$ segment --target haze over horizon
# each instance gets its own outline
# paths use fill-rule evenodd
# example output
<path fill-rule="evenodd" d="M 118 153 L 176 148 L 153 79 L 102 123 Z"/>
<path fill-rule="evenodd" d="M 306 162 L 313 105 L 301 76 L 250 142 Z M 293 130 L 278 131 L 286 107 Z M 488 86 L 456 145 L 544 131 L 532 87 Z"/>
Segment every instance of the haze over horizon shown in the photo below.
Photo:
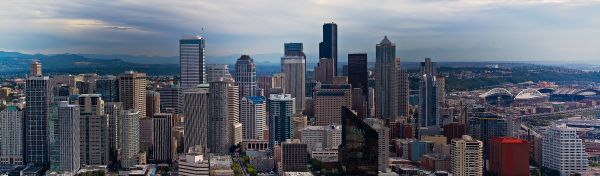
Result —
<path fill-rule="evenodd" d="M 206 38 L 208 56 L 226 56 L 244 53 L 249 55 L 282 53 L 284 42 L 303 42 L 306 54 L 318 53 L 318 44 L 321 40 L 322 24 L 328 22 L 338 23 L 339 58 L 346 58 L 347 53 L 366 52 L 373 61 L 375 46 L 386 34 L 397 46 L 398 56 L 404 60 L 415 61 L 427 57 L 440 61 L 513 61 L 517 60 L 559 62 L 598 62 L 600 55 L 600 20 L 595 19 L 600 15 L 600 1 L 567 0 L 519 1 L 515 0 L 499 1 L 435 0 L 420 1 L 412 0 L 365 2 L 356 0 L 348 1 L 335 0 L 293 1 L 196 1 L 192 2 L 182 1 L 171 2 L 151 1 L 116 1 L 112 2 L 96 1 L 17 1 L 9 0 L 0 2 L 0 36 L 0 50 L 30 53 L 56 54 L 61 53 L 114 54 L 178 56 L 178 41 L 183 34 L 201 35 Z"/>

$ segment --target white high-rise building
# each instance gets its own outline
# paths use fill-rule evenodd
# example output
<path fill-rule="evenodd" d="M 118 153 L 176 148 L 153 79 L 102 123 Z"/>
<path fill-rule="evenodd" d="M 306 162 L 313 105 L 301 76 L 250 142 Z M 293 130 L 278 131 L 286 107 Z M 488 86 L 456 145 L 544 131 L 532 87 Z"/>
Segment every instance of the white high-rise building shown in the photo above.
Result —
<path fill-rule="evenodd" d="M 303 56 L 285 56 L 281 58 L 281 69 L 287 79 L 284 80 L 285 94 L 291 94 L 292 97 L 295 98 L 295 108 L 296 112 L 303 112 L 305 104 L 306 89 L 305 82 L 306 78 L 305 73 L 306 72 L 305 57 Z"/>
<path fill-rule="evenodd" d="M 183 89 L 194 88 L 196 85 L 201 84 L 206 82 L 205 75 L 205 39 L 199 36 L 185 36 L 179 41 L 180 55 L 180 87 Z"/>
<path fill-rule="evenodd" d="M 16 106 L 8 106 L 0 112 L 0 164 L 8 164 L 23 165 L 23 133 L 22 127 L 23 123 L 23 111 Z"/>
<path fill-rule="evenodd" d="M 137 164 L 137 157 L 140 149 L 139 138 L 140 112 L 137 110 L 128 110 L 123 113 L 119 123 L 120 127 L 119 130 L 120 136 L 119 141 L 121 142 L 117 145 L 120 145 L 119 158 L 121 162 L 121 168 L 128 168 L 132 167 Z"/>
<path fill-rule="evenodd" d="M 542 166 L 558 171 L 562 175 L 569 175 L 582 172 L 587 171 L 589 164 L 588 157 L 581 139 L 580 140 L 576 133 L 576 129 L 568 127 L 564 124 L 553 124 L 551 128 L 544 135 L 542 146 Z"/>
<path fill-rule="evenodd" d="M 308 152 L 309 152 L 321 149 L 321 150 L 328 149 L 337 149 L 341 142 L 341 138 L 342 132 L 341 125 L 331 125 L 327 126 L 308 126 L 300 130 L 301 137 L 300 138 L 303 143 L 307 144 L 307 148 Z"/>
<path fill-rule="evenodd" d="M 249 96 L 241 98 L 240 109 L 240 118 L 242 125 L 243 131 L 242 136 L 243 134 L 243 139 L 263 139 L 263 132 L 266 128 L 266 102 L 263 96 Z"/>
<path fill-rule="evenodd" d="M 70 104 L 66 101 L 62 101 L 55 104 L 53 104 L 51 108 L 49 123 L 50 149 L 50 170 L 63 172 L 76 173 L 79 169 L 81 164 L 80 159 L 80 112 L 79 106 Z"/>
<path fill-rule="evenodd" d="M 389 162 L 389 143 L 390 137 L 389 128 L 385 126 L 384 122 L 382 119 L 376 118 L 368 118 L 364 119 L 365 124 L 366 123 L 372 128 L 377 131 L 378 137 L 378 168 L 380 172 L 386 172 Z"/>
<path fill-rule="evenodd" d="M 451 172 L 458 176 L 479 175 L 483 175 L 483 142 L 473 139 L 471 136 L 463 135 L 462 138 L 458 138 L 452 139 L 451 144 Z"/>

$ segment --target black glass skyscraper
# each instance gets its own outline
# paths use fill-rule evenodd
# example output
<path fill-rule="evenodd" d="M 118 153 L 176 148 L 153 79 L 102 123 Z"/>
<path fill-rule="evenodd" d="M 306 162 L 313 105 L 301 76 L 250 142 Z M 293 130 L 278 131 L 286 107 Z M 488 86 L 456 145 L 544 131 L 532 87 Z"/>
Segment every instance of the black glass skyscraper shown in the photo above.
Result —
<path fill-rule="evenodd" d="M 352 88 L 361 88 L 363 92 L 363 95 L 366 95 L 368 90 L 368 77 L 367 54 L 365 53 L 357 53 L 353 54 L 348 54 L 348 80 L 349 82 L 352 86 Z"/>
<path fill-rule="evenodd" d="M 379 139 L 377 131 L 370 126 L 357 115 L 349 109 L 343 106 L 342 111 L 342 142 L 339 148 L 339 159 L 341 168 L 343 175 L 378 175 L 378 156 L 379 152 L 378 147 L 379 147 L 378 142 Z"/>
<path fill-rule="evenodd" d="M 327 23 L 323 25 L 323 40 L 319 45 L 319 58 L 326 58 L 333 59 L 334 61 L 334 72 L 336 76 L 337 74 L 337 24 L 333 23 Z"/>

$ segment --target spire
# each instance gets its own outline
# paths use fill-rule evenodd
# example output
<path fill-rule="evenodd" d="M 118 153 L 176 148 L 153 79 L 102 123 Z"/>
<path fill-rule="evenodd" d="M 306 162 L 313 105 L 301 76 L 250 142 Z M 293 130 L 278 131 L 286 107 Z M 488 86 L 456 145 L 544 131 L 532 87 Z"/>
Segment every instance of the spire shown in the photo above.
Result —
<path fill-rule="evenodd" d="M 379 43 L 381 44 L 392 44 L 391 41 L 387 38 L 387 34 L 386 36 L 384 36 L 383 40 Z"/>

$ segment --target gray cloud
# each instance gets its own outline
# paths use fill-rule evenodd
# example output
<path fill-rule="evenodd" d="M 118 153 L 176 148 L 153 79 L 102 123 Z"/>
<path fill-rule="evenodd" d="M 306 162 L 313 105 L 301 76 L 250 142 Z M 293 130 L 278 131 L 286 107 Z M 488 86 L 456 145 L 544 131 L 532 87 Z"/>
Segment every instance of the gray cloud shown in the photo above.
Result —
<path fill-rule="evenodd" d="M 0 50 L 52 53 L 138 54 L 155 55 L 177 55 L 177 40 L 183 34 L 199 34 L 207 38 L 207 53 L 211 55 L 278 53 L 282 52 L 282 43 L 293 41 L 304 42 L 306 53 L 318 53 L 318 44 L 321 40 L 321 25 L 325 22 L 335 21 L 339 27 L 339 56 L 352 52 L 367 52 L 372 60 L 376 43 L 386 34 L 397 44 L 399 55 L 403 60 L 419 60 L 426 56 L 441 60 L 464 60 L 545 59 L 558 60 L 571 59 L 580 61 L 597 60 L 600 55 L 600 41 L 594 40 L 600 37 L 600 21 L 596 20 L 600 13 L 599 1 L 565 0 L 508 0 L 504 1 L 490 0 L 389 0 L 375 1 L 341 0 L 279 1 L 275 0 L 255 1 L 224 0 L 220 1 L 136 1 L 132 0 L 114 1 L 12 1 L 0 1 L 0 36 L 6 36 L 0 42 Z"/>

